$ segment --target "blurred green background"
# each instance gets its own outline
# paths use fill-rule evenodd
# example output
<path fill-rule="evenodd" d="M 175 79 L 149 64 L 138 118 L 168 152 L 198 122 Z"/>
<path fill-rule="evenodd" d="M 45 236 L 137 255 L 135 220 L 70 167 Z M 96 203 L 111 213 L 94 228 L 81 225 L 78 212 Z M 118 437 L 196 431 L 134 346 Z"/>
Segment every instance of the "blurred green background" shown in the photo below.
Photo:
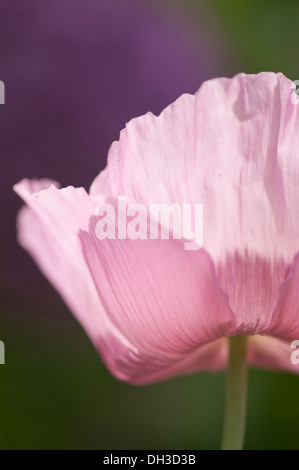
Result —
<path fill-rule="evenodd" d="M 238 54 L 238 64 L 243 67 L 242 71 L 248 73 L 257 73 L 261 71 L 268 71 L 281 72 L 289 78 L 295 80 L 298 75 L 297 33 L 299 24 L 298 16 L 299 12 L 299 3 L 295 0 L 284 1 L 280 0 L 243 0 L 239 1 L 229 0 L 205 0 L 204 4 L 218 17 L 222 26 L 228 34 Z"/>
<path fill-rule="evenodd" d="M 2 313 L 2 326 L 1 339 L 6 343 L 6 364 L 0 367 L 0 449 L 216 449 L 220 446 L 224 407 L 225 374 L 202 373 L 144 387 L 135 387 L 118 382 L 107 372 L 84 332 L 68 311 L 50 285 L 44 279 L 42 291 L 48 293 L 46 298 L 36 292 L 36 300 L 42 315 L 34 315 L 26 308 L 6 305 Z M 208 0 L 200 2 L 175 2 L 182 15 L 189 15 L 196 26 L 197 16 L 204 12 L 210 17 L 229 45 L 230 62 L 222 75 L 233 74 L 241 71 L 253 73 L 265 70 L 280 71 L 292 79 L 299 79 L 297 40 L 299 9 L 299 1 L 255 0 Z M 299 419 L 299 381 L 297 377 L 281 373 L 251 370 L 249 376 L 249 394 L 248 417 L 245 444 L 245 449 L 299 449 L 297 426 Z M 170 6 L 161 0 L 166 9 Z"/>
<path fill-rule="evenodd" d="M 7 345 L 6 365 L 1 367 L 0 401 L 1 405 L 0 416 L 1 423 L 0 440 L 0 449 L 216 449 L 220 447 L 224 406 L 225 374 L 200 373 L 192 376 L 176 378 L 167 382 L 139 387 L 127 385 L 116 380 L 107 372 L 80 326 L 73 320 L 59 323 L 59 330 L 56 321 L 36 322 L 33 328 L 24 320 L 23 324 L 19 322 L 14 328 L 6 326 L 4 340 Z M 250 369 L 249 378 L 249 402 L 245 449 L 298 449 L 297 424 L 299 420 L 299 382 L 297 376 Z"/>

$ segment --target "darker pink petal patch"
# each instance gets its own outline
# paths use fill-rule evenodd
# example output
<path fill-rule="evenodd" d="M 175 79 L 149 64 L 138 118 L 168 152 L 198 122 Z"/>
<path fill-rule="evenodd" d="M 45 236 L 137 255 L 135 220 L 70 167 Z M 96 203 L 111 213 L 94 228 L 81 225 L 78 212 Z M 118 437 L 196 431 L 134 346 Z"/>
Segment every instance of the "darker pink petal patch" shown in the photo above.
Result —
<path fill-rule="evenodd" d="M 242 255 L 237 252 L 231 255 L 225 256 L 222 262 L 219 262 L 216 269 L 217 277 L 223 289 L 228 295 L 230 306 L 234 312 L 237 312 L 237 334 L 242 335 L 253 335 L 268 331 L 276 305 L 278 301 L 280 287 L 287 275 L 289 268 L 282 258 L 272 259 L 260 257 L 257 253 L 249 254 L 247 251 Z"/>
<path fill-rule="evenodd" d="M 274 312 L 271 323 L 268 329 L 267 333 L 285 340 L 289 342 L 289 343 L 295 340 L 299 340 L 299 298 L 298 294 L 299 278 L 299 254 L 297 254 L 289 273 L 286 279 L 281 286 L 279 300 Z"/>

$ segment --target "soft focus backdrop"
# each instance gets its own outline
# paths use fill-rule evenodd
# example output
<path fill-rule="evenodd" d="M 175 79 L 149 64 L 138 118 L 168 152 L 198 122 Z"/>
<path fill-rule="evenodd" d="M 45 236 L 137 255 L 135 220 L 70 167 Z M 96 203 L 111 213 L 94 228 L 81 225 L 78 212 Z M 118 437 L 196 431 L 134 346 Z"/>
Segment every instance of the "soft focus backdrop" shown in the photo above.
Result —
<path fill-rule="evenodd" d="M 13 184 L 24 177 L 52 177 L 64 185 L 88 186 L 105 164 L 108 149 L 128 120 L 150 110 L 157 114 L 183 92 L 195 92 L 203 80 L 218 76 L 231 76 L 241 71 L 255 73 L 264 70 L 280 71 L 293 80 L 299 79 L 297 44 L 299 5 L 297 1 L 257 0 L 208 0 L 204 1 L 130 0 L 7 0 L 0 3 L 0 78 L 6 85 L 6 104 L 0 107 L 0 166 L 1 223 L 0 266 L 1 323 L 0 338 L 6 344 L 6 364 L 0 367 L 0 449 L 118 449 L 179 449 L 215 449 L 219 447 L 222 429 L 225 374 L 199 374 L 145 387 L 134 387 L 117 382 L 105 369 L 85 334 L 51 286 L 41 275 L 31 259 L 16 243 L 15 218 L 21 203 L 11 190 Z M 245 447 L 249 449 L 299 449 L 297 433 L 299 380 L 296 376 L 252 370 L 249 377 L 249 408 Z"/>

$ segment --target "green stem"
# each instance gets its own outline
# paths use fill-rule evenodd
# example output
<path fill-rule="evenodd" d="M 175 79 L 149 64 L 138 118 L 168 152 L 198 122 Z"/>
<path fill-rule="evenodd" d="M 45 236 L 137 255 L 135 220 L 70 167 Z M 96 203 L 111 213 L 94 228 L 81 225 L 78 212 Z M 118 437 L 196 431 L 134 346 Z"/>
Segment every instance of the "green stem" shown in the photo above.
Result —
<path fill-rule="evenodd" d="M 247 391 L 247 365 L 246 361 L 247 351 L 247 336 L 237 336 L 229 338 L 229 357 L 227 375 L 225 414 L 224 425 L 223 438 L 221 450 L 241 450 L 243 445 L 245 430 L 246 413 Z"/>

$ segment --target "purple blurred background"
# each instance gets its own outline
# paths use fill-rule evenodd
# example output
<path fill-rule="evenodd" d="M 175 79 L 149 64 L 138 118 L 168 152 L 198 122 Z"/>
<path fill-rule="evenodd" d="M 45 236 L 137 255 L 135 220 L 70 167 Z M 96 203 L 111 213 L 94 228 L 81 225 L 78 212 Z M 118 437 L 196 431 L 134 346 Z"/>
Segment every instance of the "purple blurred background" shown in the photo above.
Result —
<path fill-rule="evenodd" d="M 18 311 L 23 315 L 61 314 L 64 310 L 63 304 L 28 256 L 16 243 L 15 218 L 21 202 L 12 191 L 11 186 L 24 177 L 49 177 L 59 181 L 62 185 L 89 186 L 93 179 L 105 165 L 108 148 L 128 120 L 150 110 L 157 114 L 167 105 L 183 93 L 196 91 L 202 81 L 215 76 L 229 74 L 231 57 L 228 45 L 207 13 L 197 7 L 184 12 L 183 3 L 161 1 L 123 0 L 53 0 L 46 2 L 38 0 L 11 0 L 0 4 L 1 29 L 0 34 L 0 78 L 6 85 L 6 104 L 0 107 L 1 181 L 1 213 L 2 217 L 0 258 L 1 268 L 1 304 L 9 315 Z"/>

